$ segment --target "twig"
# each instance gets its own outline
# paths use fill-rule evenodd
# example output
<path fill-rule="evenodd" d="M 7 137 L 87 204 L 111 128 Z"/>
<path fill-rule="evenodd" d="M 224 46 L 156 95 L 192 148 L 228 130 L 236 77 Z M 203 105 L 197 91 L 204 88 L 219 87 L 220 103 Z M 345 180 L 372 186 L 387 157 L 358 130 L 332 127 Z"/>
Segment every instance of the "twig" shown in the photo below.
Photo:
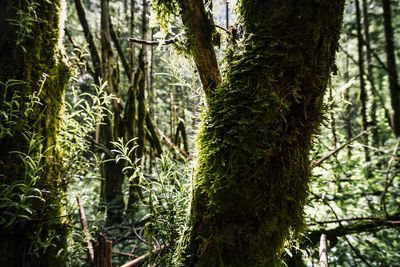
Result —
<path fill-rule="evenodd" d="M 347 218 L 339 220 L 331 220 L 316 222 L 310 223 L 306 225 L 308 226 L 319 225 L 323 224 L 327 224 L 343 222 L 358 221 L 380 221 L 384 220 L 382 218 L 374 217 L 362 217 L 360 218 Z"/>
<path fill-rule="evenodd" d="M 129 37 L 128 40 L 130 42 L 146 45 L 156 46 L 157 45 L 167 45 L 172 44 L 176 42 L 180 39 L 183 34 L 182 32 L 174 37 L 173 38 L 161 41 L 152 41 Z"/>
<path fill-rule="evenodd" d="M 366 129 L 368 130 L 365 130 L 356 136 L 352 138 L 348 141 L 340 146 L 336 148 L 330 152 L 325 156 L 319 160 L 312 164 L 312 168 L 314 168 L 318 166 L 323 162 L 336 153 L 342 149 L 346 146 L 359 138 L 363 135 L 367 133 L 370 129 Z"/>
<path fill-rule="evenodd" d="M 231 34 L 231 32 L 230 31 L 226 29 L 221 26 L 217 25 L 215 25 L 215 27 L 220 29 L 226 32 L 226 33 Z"/>
<path fill-rule="evenodd" d="M 163 245 L 156 249 L 152 250 L 152 252 L 147 253 L 129 262 L 128 262 L 121 266 L 122 267 L 129 267 L 140 266 L 145 260 L 151 256 L 151 254 L 158 252 L 160 252 L 170 245 L 169 244 L 168 242 L 166 245 Z"/>
<path fill-rule="evenodd" d="M 79 208 L 79 212 L 81 221 L 86 237 L 87 246 L 89 258 L 90 263 L 93 265 L 94 263 L 94 252 L 92 244 L 90 240 L 89 231 L 88 232 L 87 222 L 83 206 L 82 206 L 80 197 L 78 194 L 76 197 Z"/>
<path fill-rule="evenodd" d="M 124 252 L 116 251 L 112 251 L 112 254 L 115 254 L 125 256 L 134 258 L 138 258 L 138 256 L 136 255 Z"/>

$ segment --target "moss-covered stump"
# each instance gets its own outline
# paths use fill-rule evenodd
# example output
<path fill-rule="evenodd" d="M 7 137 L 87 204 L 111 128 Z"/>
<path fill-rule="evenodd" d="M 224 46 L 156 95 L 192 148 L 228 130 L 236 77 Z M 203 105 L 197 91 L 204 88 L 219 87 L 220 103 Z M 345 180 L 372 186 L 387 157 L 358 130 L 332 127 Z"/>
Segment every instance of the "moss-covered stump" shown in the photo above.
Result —
<path fill-rule="evenodd" d="M 177 266 L 277 266 L 285 243 L 291 234 L 301 229 L 304 202 L 306 197 L 310 170 L 309 153 L 312 143 L 312 135 L 317 131 L 321 118 L 323 105 L 322 100 L 331 73 L 334 68 L 334 59 L 340 32 L 344 1 L 308 0 L 285 1 L 243 0 L 238 2 L 239 20 L 243 28 L 243 39 L 238 41 L 228 52 L 230 62 L 220 87 L 206 91 L 208 108 L 203 115 L 203 124 L 198 139 L 199 155 L 196 172 L 190 213 L 185 232 L 177 248 L 175 262 Z"/>
<path fill-rule="evenodd" d="M 2 190 L 17 183 L 26 185 L 13 188 L 18 197 L 11 200 L 21 203 L 21 197 L 40 196 L 39 191 L 43 200 L 28 197 L 25 203 L 30 212 L 26 210 L 22 211 L 24 207 L 15 208 L 3 205 L 0 211 L 3 219 L 0 231 L 0 266 L 66 266 L 64 258 L 66 251 L 66 240 L 69 227 L 63 212 L 62 202 L 67 182 L 62 178 L 62 153 L 58 143 L 58 139 L 63 103 L 63 93 L 69 77 L 69 68 L 64 64 L 60 46 L 63 27 L 62 15 L 65 5 L 64 0 L 33 0 L 25 1 L 12 0 L 0 2 L 0 74 L 2 105 L 2 109 L 6 108 L 6 102 L 10 102 L 13 96 L 17 96 L 14 113 L 15 124 L 11 123 L 6 125 L 12 125 L 10 134 L 2 135 L 0 139 L 0 180 Z M 21 161 L 27 154 L 32 157 L 43 156 L 40 160 L 33 159 L 40 164 L 28 166 Z M 18 216 L 14 222 L 6 226 L 12 212 Z M 7 87 L 5 83 L 18 79 L 18 85 Z M 23 194 L 22 188 L 31 188 Z M 18 156 L 15 151 L 23 153 Z M 32 103 L 32 96 L 36 97 Z"/>

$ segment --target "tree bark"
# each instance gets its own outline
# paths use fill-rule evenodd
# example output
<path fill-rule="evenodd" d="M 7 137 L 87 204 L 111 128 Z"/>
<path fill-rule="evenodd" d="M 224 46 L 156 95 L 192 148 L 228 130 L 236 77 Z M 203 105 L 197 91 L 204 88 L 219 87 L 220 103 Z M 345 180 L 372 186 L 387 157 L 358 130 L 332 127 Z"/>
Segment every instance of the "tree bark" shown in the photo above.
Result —
<path fill-rule="evenodd" d="M 203 124 L 198 138 L 199 150 L 198 164 L 194 180 L 191 208 L 184 234 L 176 249 L 175 266 L 278 266 L 281 252 L 290 232 L 301 229 L 304 202 L 307 195 L 307 187 L 310 170 L 309 153 L 311 146 L 311 138 L 319 126 L 322 110 L 322 101 L 330 74 L 334 67 L 334 61 L 341 25 L 344 1 L 267 1 L 261 0 L 249 1 L 243 0 L 238 2 L 239 20 L 243 25 L 243 40 L 233 48 L 231 61 L 221 85 L 219 71 L 212 63 L 214 54 L 211 42 L 213 30 L 201 0 L 180 1 L 183 22 L 192 43 L 190 47 L 202 81 L 208 104 Z"/>
<path fill-rule="evenodd" d="M 393 111 L 393 128 L 396 136 L 400 136 L 400 87 L 398 83 L 398 77 L 396 65 L 393 31 L 391 9 L 390 0 L 382 0 L 383 12 L 384 23 L 386 44 L 387 68 L 388 68 L 389 82 L 391 98 L 392 107 Z"/>
<path fill-rule="evenodd" d="M 208 16 L 204 7 L 203 1 L 195 0 L 189 0 L 187 1 L 179 1 L 179 5 L 182 11 L 182 20 L 185 27 L 191 52 L 199 73 L 200 79 L 203 85 L 203 88 L 206 94 L 217 87 L 221 84 L 221 78 L 215 52 L 213 48 L 213 38 L 216 33 L 214 25 L 210 16 Z"/>
<path fill-rule="evenodd" d="M 41 191 L 43 202 L 31 198 L 24 203 L 32 211 L 27 217 L 19 217 L 7 227 L 0 225 L 0 266 L 66 266 L 65 259 L 69 228 L 62 203 L 68 181 L 63 176 L 63 162 L 59 139 L 64 91 L 70 75 L 62 53 L 61 43 L 63 30 L 63 21 L 61 15 L 65 10 L 65 2 L 61 0 L 47 1 L 22 1 L 12 0 L 0 2 L 0 84 L 0 95 L 6 102 L 17 96 L 19 107 L 15 107 L 12 120 L 17 120 L 15 126 L 11 126 L 11 135 L 0 135 L 0 183 L 3 189 L 14 184 L 24 184 L 25 188 L 35 188 Z M 24 163 L 13 151 L 18 151 L 34 158 L 38 155 L 43 156 L 36 170 Z M 14 210 L 10 207 L 1 207 L 0 212 L 1 223 L 11 215 L 26 215 L 19 209 Z M 25 109 L 28 103 L 32 103 L 31 96 L 36 96 L 40 104 L 33 104 L 31 110 Z M 21 199 L 28 196 L 26 192 L 13 191 Z M 29 31 L 22 30 L 16 25 L 23 25 L 28 19 L 31 23 L 24 25 Z M 17 86 L 6 86 L 12 80 L 21 81 Z M 5 108 L 5 102 L 1 102 L 1 110 Z M 47 242 L 48 247 L 41 245 Z M 34 142 L 36 147 L 30 146 Z M 34 175 L 28 171 L 35 171 Z"/>
<path fill-rule="evenodd" d="M 112 241 L 106 239 L 106 237 L 102 234 L 100 234 L 94 248 L 94 267 L 112 267 Z"/>

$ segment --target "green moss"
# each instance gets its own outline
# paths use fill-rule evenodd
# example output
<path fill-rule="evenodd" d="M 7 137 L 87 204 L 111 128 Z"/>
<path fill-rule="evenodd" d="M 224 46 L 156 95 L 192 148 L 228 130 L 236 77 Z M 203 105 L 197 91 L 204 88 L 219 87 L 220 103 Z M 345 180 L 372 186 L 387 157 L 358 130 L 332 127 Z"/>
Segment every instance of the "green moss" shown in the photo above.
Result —
<path fill-rule="evenodd" d="M 39 177 L 34 186 L 42 191 L 44 201 L 32 200 L 29 204 L 33 212 L 31 220 L 24 222 L 18 222 L 8 229 L 0 231 L 1 238 L 8 241 L 1 244 L 0 250 L 5 256 L 1 262 L 13 266 L 66 266 L 62 256 L 66 253 L 66 241 L 69 229 L 66 219 L 60 216 L 64 215 L 63 202 L 67 181 L 62 177 L 63 165 L 58 142 L 63 106 L 63 95 L 69 77 L 69 67 L 65 64 L 59 44 L 60 32 L 60 13 L 64 5 L 64 0 L 48 1 L 9 1 L 8 5 L 14 8 L 20 4 L 20 9 L 23 10 L 35 3 L 35 13 L 38 19 L 30 26 L 31 33 L 22 41 L 14 38 L 20 36 L 14 34 L 14 27 L 10 24 L 5 28 L 5 32 L 9 38 L 9 43 L 2 43 L 0 58 L 9 64 L 0 68 L 0 79 L 4 81 L 14 79 L 25 81 L 24 85 L 12 89 L 20 91 L 21 96 L 20 109 L 26 108 L 26 104 L 30 102 L 29 96 L 36 95 L 40 104 L 33 105 L 33 111 L 28 113 L 26 120 L 20 122 L 21 127 L 17 128 L 12 140 L 8 139 L 0 140 L 1 162 L 8 162 L 7 173 L 7 180 L 2 179 L 2 183 L 11 183 L 22 179 L 21 174 L 25 168 L 24 164 L 13 154 L 9 154 L 10 151 L 19 151 L 26 154 L 29 146 L 27 142 L 33 142 L 24 138 L 24 134 L 28 132 L 36 134 L 37 140 L 41 140 L 35 151 L 30 151 L 31 155 L 41 151 L 46 151 L 42 167 L 38 173 Z M 16 44 L 20 43 L 27 52 L 23 53 L 18 45 L 11 45 L 12 43 Z M 7 12 L 8 18 L 12 18 L 13 12 Z M 25 18 L 19 16 L 20 21 Z"/>
<path fill-rule="evenodd" d="M 176 266 L 278 266 L 280 261 L 279 257 L 291 232 L 301 231 L 303 219 L 303 208 L 307 192 L 310 168 L 309 153 L 311 146 L 311 138 L 318 128 L 322 112 L 322 100 L 333 63 L 338 39 L 344 1 L 318 3 L 304 0 L 287 2 L 277 1 L 241 1 L 239 5 L 244 31 L 241 50 L 233 50 L 230 65 L 226 71 L 223 84 L 207 96 L 208 108 L 203 116 L 203 124 L 198 139 L 199 158 L 197 163 L 191 211 L 186 230 L 176 251 Z"/>

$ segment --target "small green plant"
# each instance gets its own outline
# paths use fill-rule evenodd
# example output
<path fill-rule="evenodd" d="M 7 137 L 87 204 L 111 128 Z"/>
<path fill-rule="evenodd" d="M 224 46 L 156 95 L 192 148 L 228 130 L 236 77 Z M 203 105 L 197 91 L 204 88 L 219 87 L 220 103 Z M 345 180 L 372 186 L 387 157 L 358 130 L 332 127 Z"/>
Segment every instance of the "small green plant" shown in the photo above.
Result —
<path fill-rule="evenodd" d="M 9 227 L 17 221 L 26 220 L 30 220 L 33 212 L 31 208 L 32 202 L 34 200 L 44 201 L 42 197 L 42 193 L 35 185 L 40 176 L 40 172 L 44 169 L 44 153 L 42 144 L 43 140 L 41 136 L 31 130 L 31 125 L 28 124 L 28 119 L 34 111 L 35 106 L 40 104 L 39 99 L 36 92 L 28 97 L 25 105 L 21 106 L 21 95 L 17 87 L 26 83 L 24 81 L 16 80 L 9 80 L 6 82 L 0 82 L 2 89 L 2 101 L 0 105 L 0 113 L 1 119 L 0 126 L 0 140 L 7 137 L 12 138 L 16 133 L 16 129 L 24 129 L 21 133 L 26 142 L 27 146 L 26 151 L 11 151 L 23 162 L 25 167 L 20 177 L 11 183 L 2 183 L 0 186 L 0 211 L 2 215 L 0 219 L 0 227 Z M 6 173 L 0 173 L 0 179 L 6 178 Z"/>
<path fill-rule="evenodd" d="M 118 139 L 118 141 L 113 143 L 116 148 L 112 151 L 116 156 L 117 161 L 123 160 L 127 163 L 124 171 L 130 175 L 130 181 L 139 176 L 137 187 L 141 192 L 139 193 L 142 206 L 139 213 L 140 215 L 136 223 L 142 226 L 143 236 L 146 241 L 150 252 L 155 247 L 160 247 L 164 245 L 163 254 L 156 261 L 162 261 L 168 266 L 167 261 L 172 260 L 172 253 L 177 240 L 184 229 L 184 223 L 186 219 L 186 213 L 189 203 L 189 195 L 191 187 L 191 171 L 186 164 L 174 161 L 167 155 L 163 155 L 157 160 L 155 170 L 159 170 L 151 175 L 145 174 L 138 166 L 139 158 L 133 163 L 131 155 L 137 146 L 134 144 L 135 138 L 126 142 L 122 139 Z M 155 261 L 151 256 L 148 261 Z"/>
<path fill-rule="evenodd" d="M 25 0 L 24 3 L 25 9 L 18 9 L 17 12 L 19 19 L 8 19 L 11 25 L 17 26 L 18 30 L 17 31 L 17 36 L 16 46 L 21 48 L 24 53 L 28 52 L 23 45 L 26 40 L 32 37 L 32 29 L 34 24 L 37 23 L 43 22 L 43 19 L 38 18 L 37 14 L 37 10 L 41 5 L 35 0 Z M 45 0 L 45 3 L 52 4 L 50 0 Z"/>

